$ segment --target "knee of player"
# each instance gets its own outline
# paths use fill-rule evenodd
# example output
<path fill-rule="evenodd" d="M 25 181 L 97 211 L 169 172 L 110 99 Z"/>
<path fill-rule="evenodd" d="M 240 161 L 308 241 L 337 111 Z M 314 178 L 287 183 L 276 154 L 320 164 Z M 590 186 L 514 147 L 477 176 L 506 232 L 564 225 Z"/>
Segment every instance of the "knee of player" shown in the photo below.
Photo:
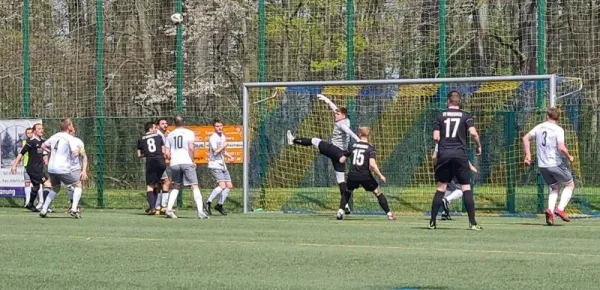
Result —
<path fill-rule="evenodd" d="M 25 187 L 31 187 L 31 183 L 28 181 L 25 182 Z"/>
<path fill-rule="evenodd" d="M 572 182 L 565 184 L 565 188 L 574 189 L 575 185 L 574 181 L 570 181 Z"/>
<path fill-rule="evenodd" d="M 181 184 L 176 183 L 172 183 L 171 185 L 172 189 L 180 190 L 181 188 Z"/>
<path fill-rule="evenodd" d="M 466 191 L 470 191 L 471 189 L 471 185 L 469 184 L 463 184 L 462 186 L 461 184 L 461 189 L 463 192 Z"/>
<path fill-rule="evenodd" d="M 36 192 L 40 189 L 40 185 L 33 185 L 32 187 L 32 191 Z"/>
<path fill-rule="evenodd" d="M 228 189 L 232 189 L 233 187 L 232 183 L 228 182 L 226 185 L 227 190 Z"/>
<path fill-rule="evenodd" d="M 378 197 L 383 193 L 378 189 L 380 188 L 378 188 L 374 190 L 373 193 L 376 197 Z"/>
<path fill-rule="evenodd" d="M 61 187 L 60 185 L 56 186 L 52 186 L 51 190 L 52 188 L 52 192 L 53 190 L 56 194 L 57 193 L 60 191 Z"/>

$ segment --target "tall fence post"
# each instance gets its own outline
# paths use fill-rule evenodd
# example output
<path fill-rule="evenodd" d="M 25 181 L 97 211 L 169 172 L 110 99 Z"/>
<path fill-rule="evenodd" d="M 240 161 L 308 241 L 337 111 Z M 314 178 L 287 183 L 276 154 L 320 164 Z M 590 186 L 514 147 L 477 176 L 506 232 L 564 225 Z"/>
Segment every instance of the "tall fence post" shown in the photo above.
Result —
<path fill-rule="evenodd" d="M 96 71 L 96 123 L 97 145 L 97 151 L 96 156 L 97 160 L 96 175 L 97 197 L 97 208 L 104 208 L 103 190 L 104 172 L 104 132 L 103 95 L 103 0 L 96 0 Z"/>
<path fill-rule="evenodd" d="M 22 91 L 23 106 L 22 110 L 24 119 L 30 117 L 30 60 L 29 37 L 29 27 L 30 9 L 29 0 L 23 0 L 23 24 L 22 28 L 23 38 L 23 84 Z"/>
<path fill-rule="evenodd" d="M 516 137 L 516 113 L 511 111 L 504 114 L 505 124 L 505 148 L 506 152 L 505 156 L 507 185 L 507 199 L 506 201 L 508 213 L 515 213 L 516 211 L 515 189 L 516 189 L 515 175 L 516 171 L 515 164 L 516 159 L 514 150 L 511 150 L 514 144 Z"/>
<path fill-rule="evenodd" d="M 182 115 L 184 114 L 183 105 L 183 24 L 179 23 L 176 27 L 176 108 L 177 114 Z M 176 7 L 176 13 L 182 13 L 183 9 L 183 5 L 182 0 L 177 0 Z M 178 208 L 183 208 L 183 194 L 179 194 L 177 198 L 177 204 Z"/>
<path fill-rule="evenodd" d="M 354 0 L 347 0 L 346 14 L 347 24 L 347 39 L 346 74 L 346 80 L 355 80 L 354 50 Z M 349 96 L 346 103 L 346 106 L 349 113 L 348 116 L 351 124 L 351 128 L 354 130 L 358 127 L 356 123 L 355 96 Z M 353 197 L 348 202 L 349 207 L 353 209 Z"/>
<path fill-rule="evenodd" d="M 438 53 L 439 63 L 439 78 L 446 78 L 446 71 L 447 67 L 446 58 L 446 5 L 446 0 L 439 0 L 439 13 L 438 17 L 439 33 L 439 49 Z M 445 105 L 444 98 L 445 98 L 447 89 L 445 84 L 442 83 L 439 92 L 439 98 L 438 109 L 443 110 Z"/>
<path fill-rule="evenodd" d="M 260 182 L 260 189 L 261 201 L 264 201 L 266 197 L 265 183 L 267 171 L 267 163 L 265 154 L 267 149 L 266 144 L 267 140 L 266 135 L 266 128 L 264 123 L 264 119 L 266 112 L 266 102 L 261 101 L 259 107 L 259 117 L 258 140 L 259 144 L 258 149 L 259 150 L 258 154 L 259 172 L 257 177 Z M 266 13 L 265 0 L 259 0 L 258 7 L 259 21 L 258 34 L 258 82 L 265 82 L 266 80 L 266 31 Z M 260 93 L 259 100 L 264 100 L 266 95 L 265 88 L 260 88 L 259 93 Z M 264 207 L 264 204 L 261 204 L 260 207 Z"/>
<path fill-rule="evenodd" d="M 538 0 L 537 5 L 537 74 L 541 75 L 546 74 L 545 53 L 546 52 L 545 45 L 545 28 L 546 0 Z M 543 121 L 543 113 L 545 106 L 545 95 L 544 82 L 538 80 L 536 90 L 537 96 L 536 105 L 540 121 Z M 544 189 L 545 187 L 543 179 L 539 173 L 537 175 L 537 212 L 542 214 L 544 206 Z M 547 87 L 551 87 L 549 83 Z"/>

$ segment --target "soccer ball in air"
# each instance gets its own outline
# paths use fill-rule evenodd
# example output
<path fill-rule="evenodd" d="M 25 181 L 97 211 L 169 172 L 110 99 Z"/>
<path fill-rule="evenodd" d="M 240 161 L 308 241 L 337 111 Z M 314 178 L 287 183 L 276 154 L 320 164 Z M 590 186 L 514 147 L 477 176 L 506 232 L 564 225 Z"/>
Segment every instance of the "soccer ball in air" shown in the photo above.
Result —
<path fill-rule="evenodd" d="M 180 13 L 174 13 L 176 14 L 172 14 L 170 18 L 173 23 L 176 24 L 180 24 L 183 20 L 183 15 Z"/>

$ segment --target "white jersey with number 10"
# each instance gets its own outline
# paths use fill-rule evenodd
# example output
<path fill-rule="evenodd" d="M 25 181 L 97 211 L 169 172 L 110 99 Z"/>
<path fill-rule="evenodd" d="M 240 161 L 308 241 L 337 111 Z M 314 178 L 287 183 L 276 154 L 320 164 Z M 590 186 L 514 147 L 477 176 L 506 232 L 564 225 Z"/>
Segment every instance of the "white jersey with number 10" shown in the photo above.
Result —
<path fill-rule="evenodd" d="M 537 155 L 538 167 L 543 168 L 555 167 L 561 165 L 562 162 L 558 147 L 559 142 L 564 144 L 564 131 L 561 127 L 554 123 L 548 122 L 543 123 L 539 124 L 531 130 L 528 134 L 531 137 L 535 137 L 536 141 Z"/>
<path fill-rule="evenodd" d="M 170 167 L 177 165 L 184 164 L 188 164 L 192 165 L 194 163 L 189 154 L 188 148 L 190 143 L 194 143 L 195 139 L 195 135 L 191 130 L 183 128 L 176 128 L 175 130 L 171 131 L 167 137 L 166 147 L 170 150 Z"/>

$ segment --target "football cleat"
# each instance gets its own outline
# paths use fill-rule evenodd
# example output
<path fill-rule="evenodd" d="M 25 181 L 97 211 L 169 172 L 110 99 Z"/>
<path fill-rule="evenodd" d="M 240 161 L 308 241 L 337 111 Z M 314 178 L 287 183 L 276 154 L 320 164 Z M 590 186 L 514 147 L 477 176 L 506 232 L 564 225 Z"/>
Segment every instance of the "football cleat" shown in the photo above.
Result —
<path fill-rule="evenodd" d="M 221 213 L 221 214 L 225 216 L 226 214 L 227 216 L 227 214 L 224 208 L 223 209 L 223 205 L 219 204 L 218 203 L 215 207 L 215 211 L 216 210 Z"/>
<path fill-rule="evenodd" d="M 198 218 L 203 219 L 209 219 L 210 217 L 203 212 L 198 212 Z"/>
<path fill-rule="evenodd" d="M 443 198 L 442 206 L 443 210 L 442 215 L 442 220 L 451 220 L 449 212 L 450 209 L 449 208 L 450 203 L 449 202 L 446 198 Z"/>
<path fill-rule="evenodd" d="M 469 228 L 470 230 L 474 230 L 476 231 L 483 230 L 483 229 L 480 225 L 476 224 L 478 225 L 471 225 L 470 223 Z"/>
<path fill-rule="evenodd" d="M 70 216 L 77 219 L 81 219 L 81 216 L 79 212 L 75 211 L 69 210 L 69 212 L 68 212 Z"/>
<path fill-rule="evenodd" d="M 391 221 L 395 221 L 396 220 L 396 216 L 395 218 L 392 214 L 388 214 L 387 217 L 387 219 Z"/>
<path fill-rule="evenodd" d="M 205 203 L 204 208 L 204 210 L 209 214 L 207 215 L 212 215 L 211 204 L 212 203 L 209 202 Z"/>
<path fill-rule="evenodd" d="M 47 212 L 43 210 L 41 212 L 40 210 L 39 216 L 42 218 L 46 218 L 47 216 Z"/>
<path fill-rule="evenodd" d="M 436 229 L 436 222 L 434 221 L 430 221 L 429 225 L 429 229 L 432 230 Z"/>
<path fill-rule="evenodd" d="M 295 138 L 292 134 L 290 130 L 288 130 L 286 135 L 287 139 L 287 140 L 288 145 L 293 145 L 293 141 Z"/>
<path fill-rule="evenodd" d="M 343 220 L 344 216 L 344 212 L 341 208 L 340 211 L 339 209 L 336 215 L 337 220 Z"/>
<path fill-rule="evenodd" d="M 558 209 L 555 209 L 555 214 L 559 216 L 562 220 L 566 222 L 570 222 L 570 220 L 565 212 Z"/>
<path fill-rule="evenodd" d="M 176 218 L 178 218 L 173 211 L 167 211 L 165 214 L 166 218 L 178 219 Z"/>
<path fill-rule="evenodd" d="M 152 209 L 147 212 L 149 216 L 150 215 L 157 215 L 157 211 L 153 209 Z"/>
<path fill-rule="evenodd" d="M 344 214 L 348 215 L 351 214 L 350 208 L 348 204 L 346 204 L 344 210 Z"/>
<path fill-rule="evenodd" d="M 548 226 L 552 226 L 554 222 L 554 215 L 549 208 L 545 212 L 546 223 Z"/>

